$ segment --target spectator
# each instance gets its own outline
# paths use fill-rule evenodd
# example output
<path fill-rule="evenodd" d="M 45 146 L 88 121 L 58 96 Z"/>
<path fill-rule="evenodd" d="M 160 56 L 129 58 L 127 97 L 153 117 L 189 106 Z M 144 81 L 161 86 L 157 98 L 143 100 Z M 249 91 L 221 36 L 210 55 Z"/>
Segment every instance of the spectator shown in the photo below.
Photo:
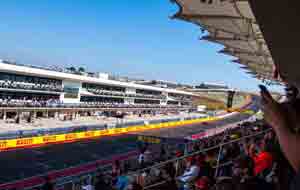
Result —
<path fill-rule="evenodd" d="M 176 170 L 174 165 L 172 165 L 174 164 L 170 162 L 166 164 L 164 169 L 165 173 L 169 176 L 167 177 L 174 179 L 176 175 Z"/>
<path fill-rule="evenodd" d="M 266 171 L 267 172 L 270 172 L 271 169 L 273 164 L 273 157 L 270 152 L 268 152 L 266 145 L 265 140 L 262 140 L 261 143 L 261 150 L 259 154 L 257 156 L 253 157 L 254 161 L 254 175 L 260 175 L 258 174 L 266 175 Z M 265 174 L 263 174 L 264 172 Z"/>
<path fill-rule="evenodd" d="M 110 190 L 112 189 L 108 186 L 110 185 L 106 183 L 104 179 L 104 177 L 101 173 L 99 174 L 98 174 L 97 178 L 96 176 L 95 190 Z"/>
<path fill-rule="evenodd" d="M 143 187 L 137 183 L 136 182 L 132 182 L 134 183 L 129 184 L 127 190 L 143 190 Z"/>
<path fill-rule="evenodd" d="M 202 177 L 195 182 L 195 184 L 196 190 L 209 190 L 209 178 L 205 176 Z"/>
<path fill-rule="evenodd" d="M 121 173 L 121 169 L 119 160 L 115 160 L 115 161 L 112 167 L 112 182 L 115 183 L 117 178 Z"/>
<path fill-rule="evenodd" d="M 144 147 L 142 147 L 140 151 L 140 153 L 138 157 L 138 163 L 140 168 L 144 168 L 145 166 L 145 154 L 146 148 Z"/>
<path fill-rule="evenodd" d="M 160 161 L 163 161 L 167 159 L 167 153 L 164 145 L 162 144 L 160 147 L 160 152 L 159 157 Z"/>
<path fill-rule="evenodd" d="M 179 182 L 182 183 L 182 187 L 185 189 L 188 189 L 189 185 L 191 184 L 188 184 L 192 182 L 198 177 L 199 173 L 199 168 L 196 164 L 195 159 L 193 157 L 189 157 L 186 162 L 186 168 L 183 174 L 184 175 L 179 176 L 178 179 Z"/>
<path fill-rule="evenodd" d="M 148 145 L 145 149 L 144 156 L 144 161 L 146 165 L 152 164 L 153 160 L 153 158 L 152 153 L 148 147 Z"/>
<path fill-rule="evenodd" d="M 246 156 L 247 157 L 239 157 L 235 162 L 233 170 L 233 179 L 235 184 L 237 184 L 237 188 L 240 189 L 251 189 L 251 190 L 255 189 L 262 190 L 270 189 L 273 187 L 267 183 L 263 180 L 254 175 L 254 163 L 252 159 L 250 157 Z"/>
<path fill-rule="evenodd" d="M 95 189 L 93 185 L 89 183 L 87 182 L 89 181 L 84 181 L 81 188 L 83 190 L 94 190 Z"/>
<path fill-rule="evenodd" d="M 121 170 L 121 172 L 119 176 L 117 178 L 115 186 L 116 190 L 126 190 L 126 189 L 129 184 L 129 179 L 127 175 L 126 177 L 126 173 L 128 172 L 124 171 Z"/>

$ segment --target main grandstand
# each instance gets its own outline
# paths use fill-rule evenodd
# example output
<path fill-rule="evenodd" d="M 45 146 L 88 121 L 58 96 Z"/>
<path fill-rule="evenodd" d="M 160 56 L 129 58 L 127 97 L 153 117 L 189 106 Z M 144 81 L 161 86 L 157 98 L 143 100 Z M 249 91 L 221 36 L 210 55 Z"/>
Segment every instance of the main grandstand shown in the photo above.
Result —
<path fill-rule="evenodd" d="M 34 106 L 39 107 L 57 107 L 69 104 L 74 105 L 85 104 L 83 105 L 100 106 L 126 105 L 157 106 L 166 106 L 171 105 L 175 106 L 186 105 L 191 105 L 191 99 L 194 94 L 173 89 L 159 88 L 146 85 L 141 85 L 129 82 L 123 82 L 109 79 L 107 75 L 100 74 L 88 75 L 84 73 L 79 74 L 62 72 L 38 67 L 33 67 L 14 64 L 7 61 L 0 61 L 0 68 L 1 106 L 12 107 Z"/>

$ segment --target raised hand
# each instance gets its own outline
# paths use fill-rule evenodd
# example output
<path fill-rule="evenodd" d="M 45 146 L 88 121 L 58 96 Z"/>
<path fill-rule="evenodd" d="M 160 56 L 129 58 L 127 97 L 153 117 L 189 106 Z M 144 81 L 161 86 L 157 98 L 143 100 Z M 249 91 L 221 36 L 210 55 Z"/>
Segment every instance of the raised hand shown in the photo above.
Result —
<path fill-rule="evenodd" d="M 262 102 L 261 100 L 262 105 L 262 109 L 264 113 L 264 118 L 268 124 L 272 126 L 274 128 L 284 127 L 288 127 L 291 123 L 292 109 L 290 106 L 278 103 L 277 101 L 273 99 L 273 98 L 265 86 L 260 85 Z"/>

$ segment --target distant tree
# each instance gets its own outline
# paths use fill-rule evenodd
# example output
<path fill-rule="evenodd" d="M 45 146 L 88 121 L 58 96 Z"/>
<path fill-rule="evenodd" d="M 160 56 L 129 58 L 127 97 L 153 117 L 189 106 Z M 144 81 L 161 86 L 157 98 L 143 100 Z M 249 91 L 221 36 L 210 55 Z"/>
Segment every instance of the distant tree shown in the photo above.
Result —
<path fill-rule="evenodd" d="M 72 73 L 75 73 L 76 72 L 76 68 L 72 66 L 67 68 L 66 69 Z"/>
<path fill-rule="evenodd" d="M 81 67 L 79 67 L 78 70 L 79 73 L 84 73 L 85 72 L 85 68 Z"/>

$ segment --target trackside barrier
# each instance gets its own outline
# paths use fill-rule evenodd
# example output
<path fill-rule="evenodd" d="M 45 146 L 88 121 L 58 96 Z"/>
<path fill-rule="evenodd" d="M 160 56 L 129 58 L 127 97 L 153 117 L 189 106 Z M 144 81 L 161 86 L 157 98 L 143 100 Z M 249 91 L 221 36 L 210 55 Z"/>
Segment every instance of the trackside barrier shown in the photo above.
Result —
<path fill-rule="evenodd" d="M 85 175 L 89 175 L 98 171 L 103 172 L 104 172 L 106 167 L 110 166 L 115 162 L 113 161 L 118 160 L 124 162 L 132 160 L 136 158 L 138 154 L 138 151 L 132 151 L 125 154 L 119 155 L 115 157 L 105 160 L 99 160 L 83 164 L 65 169 L 59 170 L 54 170 L 44 174 L 38 175 L 31 177 L 22 179 L 7 183 L 1 184 L 0 185 L 0 190 L 15 189 L 33 189 L 37 187 L 41 187 L 41 185 L 45 183 L 45 176 L 47 176 L 53 182 L 58 186 L 62 185 L 62 183 L 67 183 L 73 180 L 79 176 Z"/>
<path fill-rule="evenodd" d="M 0 151 L 11 150 L 9 149 L 26 148 L 40 146 L 57 143 L 64 143 L 77 141 L 86 139 L 103 137 L 105 136 L 118 135 L 128 133 L 154 129 L 165 128 L 169 128 L 184 125 L 194 124 L 202 122 L 208 122 L 220 120 L 224 118 L 224 115 L 218 115 L 220 116 L 193 119 L 178 121 L 173 121 L 154 124 L 140 125 L 113 128 L 109 129 L 90 130 L 79 132 L 74 132 L 61 134 L 51 135 L 43 135 L 34 137 L 0 140 Z M 242 107 L 243 109 L 251 103 L 251 96 L 247 96 L 247 102 Z M 237 113 L 236 111 L 232 113 Z"/>
<path fill-rule="evenodd" d="M 215 121 L 221 119 L 217 117 L 208 117 L 206 118 L 200 118 L 191 120 L 177 121 L 173 121 L 164 123 L 144 125 L 139 125 L 127 127 L 96 130 L 87 131 L 62 134 L 54 135 L 47 135 L 28 138 L 20 138 L 16 139 L 0 140 L 0 151 L 3 151 L 11 149 L 22 148 L 32 147 L 46 145 L 48 144 L 72 142 L 85 139 L 97 138 L 107 136 L 123 134 L 153 129 L 178 127 L 177 126 L 193 124 L 203 122 L 208 122 Z"/>

